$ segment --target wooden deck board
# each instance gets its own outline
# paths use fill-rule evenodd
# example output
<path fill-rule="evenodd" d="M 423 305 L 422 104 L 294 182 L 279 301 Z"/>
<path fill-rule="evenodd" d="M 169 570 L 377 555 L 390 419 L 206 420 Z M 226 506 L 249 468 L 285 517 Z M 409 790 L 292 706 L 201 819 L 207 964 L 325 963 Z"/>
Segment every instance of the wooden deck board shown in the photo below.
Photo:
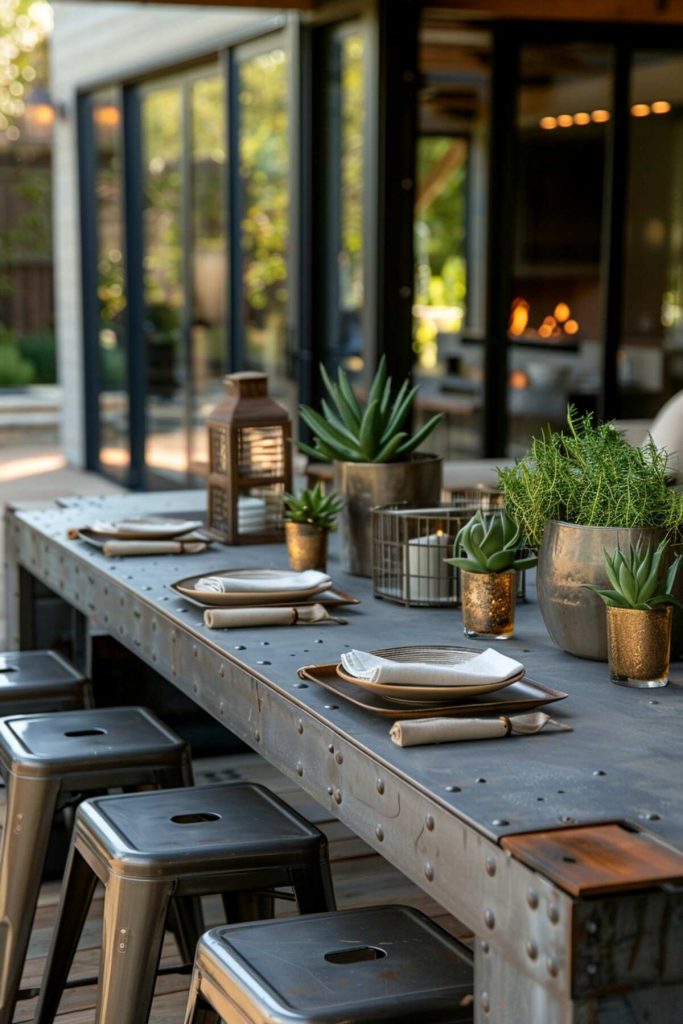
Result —
<path fill-rule="evenodd" d="M 246 780 L 265 784 L 318 826 L 328 837 L 336 895 L 340 909 L 383 903 L 401 903 L 419 908 L 462 942 L 470 939 L 462 925 L 449 915 L 425 893 L 384 860 L 325 809 L 257 755 L 252 753 L 195 762 L 196 784 Z M 42 886 L 22 982 L 23 989 L 37 988 L 40 983 L 59 898 L 59 883 L 51 881 Z M 183 1020 L 189 976 L 178 973 L 159 976 L 149 1024 L 177 1024 Z M 71 981 L 92 978 L 98 973 L 103 900 L 99 889 L 92 905 L 70 976 Z M 95 984 L 67 989 L 64 995 L 56 1021 L 60 1024 L 93 1024 L 96 989 Z M 223 920 L 220 898 L 212 897 L 204 901 L 206 924 L 211 927 Z M 172 966 L 180 963 L 173 936 L 166 934 L 161 966 Z M 14 1019 L 15 1024 L 32 1021 L 36 998 L 19 1001 Z M 281 900 L 276 906 L 276 914 L 292 914 L 292 904 Z M 3 796 L 0 789 L 0 822 L 4 815 Z"/>

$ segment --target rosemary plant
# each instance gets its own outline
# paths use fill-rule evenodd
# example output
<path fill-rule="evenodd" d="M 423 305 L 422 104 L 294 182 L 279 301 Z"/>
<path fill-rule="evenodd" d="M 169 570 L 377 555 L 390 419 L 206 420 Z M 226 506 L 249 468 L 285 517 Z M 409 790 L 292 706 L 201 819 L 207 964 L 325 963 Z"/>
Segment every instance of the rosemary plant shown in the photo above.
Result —
<path fill-rule="evenodd" d="M 683 527 L 683 494 L 668 486 L 667 471 L 668 455 L 650 440 L 641 447 L 634 446 L 610 423 L 594 424 L 592 414 L 580 416 L 570 405 L 567 416 L 568 432 L 543 431 L 541 437 L 533 439 L 529 451 L 514 467 L 498 470 L 499 484 L 504 496 L 506 509 L 521 528 L 526 541 L 532 547 L 539 547 L 546 522 L 553 519 L 586 526 L 631 528 L 640 527 L 662 527 L 670 537 Z"/>

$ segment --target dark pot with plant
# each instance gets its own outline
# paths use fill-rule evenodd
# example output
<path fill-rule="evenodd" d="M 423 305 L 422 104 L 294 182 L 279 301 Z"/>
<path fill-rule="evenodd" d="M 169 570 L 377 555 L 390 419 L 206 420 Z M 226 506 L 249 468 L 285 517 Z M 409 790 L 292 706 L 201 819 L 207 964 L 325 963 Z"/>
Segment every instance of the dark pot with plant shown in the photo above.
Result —
<path fill-rule="evenodd" d="M 446 561 L 460 571 L 460 594 L 464 631 L 466 636 L 474 638 L 503 640 L 513 636 L 515 617 L 516 591 L 516 573 L 536 566 L 536 557 L 519 557 L 522 530 L 503 509 L 486 514 L 479 510 L 459 531 L 454 542 L 454 556 Z"/>
<path fill-rule="evenodd" d="M 312 489 L 304 489 L 298 495 L 284 494 L 284 504 L 285 536 L 288 550 L 290 566 L 293 570 L 302 571 L 312 569 L 324 571 L 327 566 L 328 533 L 334 527 L 343 503 L 336 494 L 324 494 L 321 484 L 317 483 Z"/>
<path fill-rule="evenodd" d="M 337 489 L 345 502 L 339 520 L 342 568 L 355 575 L 371 576 L 373 555 L 370 511 L 374 506 L 403 502 L 426 505 L 439 503 L 441 490 L 442 460 L 435 455 L 417 453 L 416 449 L 426 440 L 441 419 L 441 414 L 434 415 L 413 435 L 402 429 L 410 413 L 418 389 L 405 380 L 395 396 L 383 356 L 372 382 L 365 405 L 359 402 L 343 369 L 339 369 L 336 384 L 321 365 L 321 373 L 330 401 L 323 399 L 321 404 L 322 414 L 307 406 L 300 407 L 301 418 L 314 434 L 313 446 L 300 442 L 298 447 L 316 462 L 334 463 Z"/>
<path fill-rule="evenodd" d="M 624 554 L 619 547 L 612 558 L 606 552 L 603 560 L 611 588 L 588 587 L 605 603 L 609 663 L 612 682 L 644 689 L 668 685 L 672 613 L 673 605 L 683 609 L 683 605 L 673 592 L 681 561 L 680 554 L 665 573 L 663 562 L 667 547 L 666 541 L 662 541 L 655 550 L 636 544 Z"/>
<path fill-rule="evenodd" d="M 641 448 L 631 445 L 611 423 L 595 424 L 591 415 L 580 416 L 571 407 L 568 412 L 568 432 L 548 432 L 533 440 L 528 453 L 513 468 L 498 470 L 499 482 L 509 514 L 520 524 L 525 544 L 538 550 L 537 590 L 540 610 L 551 638 L 561 648 L 579 657 L 607 661 L 607 631 L 604 616 L 597 614 L 597 599 L 585 585 L 605 589 L 609 584 L 603 556 L 640 543 L 654 548 L 665 537 L 675 541 L 683 526 L 683 495 L 668 486 L 667 455 L 650 441 Z M 675 629 L 673 645 L 676 651 L 681 644 Z"/>

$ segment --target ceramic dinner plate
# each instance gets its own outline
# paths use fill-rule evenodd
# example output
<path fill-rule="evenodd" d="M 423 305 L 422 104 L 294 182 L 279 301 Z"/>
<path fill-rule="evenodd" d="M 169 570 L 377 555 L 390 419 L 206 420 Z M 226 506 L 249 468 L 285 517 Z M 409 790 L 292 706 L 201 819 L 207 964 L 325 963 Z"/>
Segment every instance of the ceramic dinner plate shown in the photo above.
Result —
<path fill-rule="evenodd" d="M 129 518 L 118 522 L 97 522 L 89 529 L 89 533 L 108 539 L 150 539 L 174 539 L 204 526 L 199 520 L 184 520 L 161 517 Z"/>
<path fill-rule="evenodd" d="M 294 589 L 246 591 L 227 593 L 197 590 L 196 585 L 200 578 L 208 576 L 229 576 L 245 578 L 253 577 L 262 579 L 269 578 L 276 581 L 278 576 L 291 579 L 292 574 L 291 570 L 266 569 L 262 570 L 248 569 L 230 569 L 209 573 L 205 572 L 179 581 L 171 585 L 172 589 L 183 596 L 205 607 L 227 607 L 281 605 L 306 602 L 319 595 L 323 595 L 331 589 L 329 582 L 312 587 Z"/>
<path fill-rule="evenodd" d="M 451 702 L 500 690 L 523 677 L 523 670 L 503 681 L 468 685 L 443 685 L 435 686 L 400 684 L 381 684 L 359 678 L 347 673 L 339 663 L 336 667 L 336 674 L 347 683 L 369 691 L 396 702 L 407 705 L 424 704 L 428 702 L 443 703 L 447 701 Z M 373 651 L 372 653 L 396 661 L 451 665 L 461 664 L 477 656 L 482 652 L 471 648 L 453 646 L 407 646 Z"/>

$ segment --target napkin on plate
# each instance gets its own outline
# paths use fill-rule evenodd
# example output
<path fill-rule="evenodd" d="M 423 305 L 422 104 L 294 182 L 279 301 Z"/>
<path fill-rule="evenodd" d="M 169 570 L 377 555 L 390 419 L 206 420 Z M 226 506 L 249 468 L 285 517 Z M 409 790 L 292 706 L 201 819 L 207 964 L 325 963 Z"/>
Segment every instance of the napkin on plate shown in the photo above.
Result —
<path fill-rule="evenodd" d="M 192 540 L 108 540 L 102 546 L 102 552 L 107 557 L 173 554 L 196 554 L 204 552 L 208 549 L 210 542 L 204 539 Z"/>
<path fill-rule="evenodd" d="M 211 629 L 234 628 L 267 625 L 286 625 L 323 623 L 327 622 L 344 624 L 346 620 L 334 618 L 324 606 L 317 604 L 295 607 L 256 607 L 225 609 L 207 609 L 204 613 L 204 624 Z"/>
<path fill-rule="evenodd" d="M 197 591 L 221 593 L 258 592 L 262 593 L 319 589 L 331 586 L 331 579 L 327 574 L 314 570 L 310 570 L 303 572 L 277 573 L 270 576 L 266 574 L 248 573 L 237 575 L 219 576 L 215 575 L 200 578 L 193 588 Z"/>
<path fill-rule="evenodd" d="M 163 521 L 149 522 L 142 520 L 123 520 L 115 522 L 105 522 L 97 520 L 90 529 L 97 533 L 109 534 L 113 535 L 122 533 L 128 535 L 134 534 L 141 539 L 150 535 L 158 537 L 160 531 L 166 532 L 168 535 L 179 536 L 187 534 L 203 525 L 200 521 Z"/>
<path fill-rule="evenodd" d="M 395 744 L 402 747 L 447 742 L 499 738 L 512 734 L 530 735 L 541 731 L 547 723 L 551 721 L 550 716 L 542 712 L 536 712 L 512 717 L 502 716 L 492 719 L 474 718 L 470 719 L 438 718 L 398 721 L 393 724 L 390 730 L 390 737 Z M 570 731 L 568 726 L 559 726 L 564 731 Z"/>
<path fill-rule="evenodd" d="M 397 662 L 367 652 L 352 650 L 341 655 L 341 664 L 348 674 L 373 683 L 442 686 L 475 685 L 501 682 L 518 674 L 523 671 L 523 665 L 489 647 L 471 659 L 457 664 L 414 662 Z"/>

